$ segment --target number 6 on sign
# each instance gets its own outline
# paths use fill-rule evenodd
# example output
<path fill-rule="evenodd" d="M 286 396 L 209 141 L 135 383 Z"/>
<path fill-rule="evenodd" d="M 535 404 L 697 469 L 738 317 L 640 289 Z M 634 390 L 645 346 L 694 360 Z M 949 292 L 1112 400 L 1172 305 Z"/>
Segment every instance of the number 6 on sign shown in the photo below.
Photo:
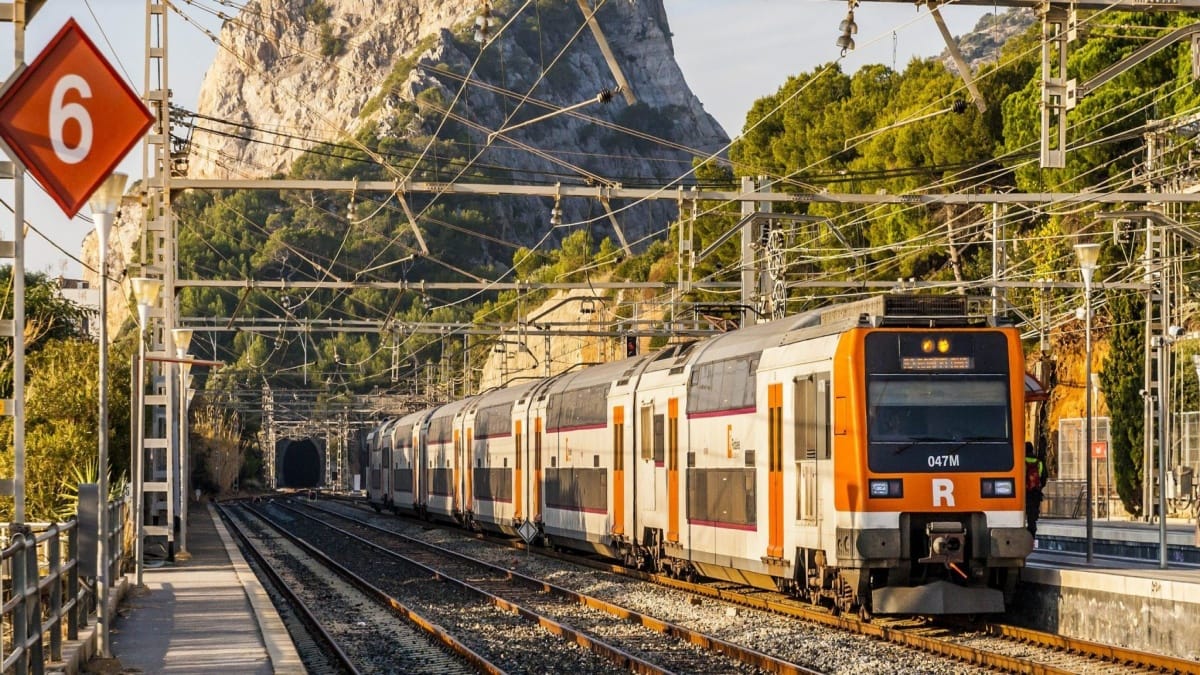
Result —
<path fill-rule="evenodd" d="M 52 146 L 57 157 L 66 164 L 76 164 L 85 159 L 92 146 L 92 124 L 86 108 L 80 103 L 63 103 L 68 91 L 77 90 L 81 98 L 87 99 L 91 98 L 91 90 L 86 80 L 76 74 L 68 74 L 59 79 L 54 88 L 49 111 L 49 129 Z M 65 125 L 72 119 L 79 125 L 79 139 L 77 145 L 70 148 L 64 138 Z"/>
<path fill-rule="evenodd" d="M 0 134 L 20 161 L 55 200 L 69 217 L 73 216 L 151 125 L 153 118 L 138 96 L 117 74 L 74 20 L 69 20 L 47 46 L 0 97 Z"/>

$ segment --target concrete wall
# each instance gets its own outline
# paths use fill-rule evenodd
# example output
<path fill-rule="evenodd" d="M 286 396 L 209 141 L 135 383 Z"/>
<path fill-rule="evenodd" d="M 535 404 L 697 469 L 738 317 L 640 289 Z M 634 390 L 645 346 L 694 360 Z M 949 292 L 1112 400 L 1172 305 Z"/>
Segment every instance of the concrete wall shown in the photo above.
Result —
<path fill-rule="evenodd" d="M 1139 570 L 1136 576 L 1097 572 L 1040 568 L 1027 568 L 1022 571 L 1023 580 L 1009 618 L 1028 627 L 1095 642 L 1200 661 L 1200 574 L 1189 572 L 1196 577 L 1196 582 L 1155 578 L 1172 574 L 1170 570 Z"/>

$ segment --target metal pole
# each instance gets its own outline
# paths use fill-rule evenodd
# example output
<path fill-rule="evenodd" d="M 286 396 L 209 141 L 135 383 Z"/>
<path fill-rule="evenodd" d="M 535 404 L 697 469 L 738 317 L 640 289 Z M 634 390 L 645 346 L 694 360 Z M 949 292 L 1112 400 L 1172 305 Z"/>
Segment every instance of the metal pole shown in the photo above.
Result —
<path fill-rule="evenodd" d="M 145 424 L 144 420 L 145 402 L 144 372 L 145 368 L 145 319 L 139 323 L 138 340 L 139 349 L 138 354 L 136 390 L 137 427 L 134 445 L 134 473 L 133 480 L 135 513 L 134 517 L 136 586 L 143 586 L 143 500 Z M 144 313 L 148 316 L 148 306 Z"/>
<path fill-rule="evenodd" d="M 1091 458 L 1093 414 L 1093 402 L 1091 380 L 1093 362 L 1091 330 L 1092 326 L 1091 287 L 1090 279 L 1087 279 L 1084 292 L 1085 306 L 1085 352 L 1086 356 L 1085 375 L 1085 442 L 1084 455 L 1086 467 L 1085 495 L 1086 509 L 1085 533 L 1086 539 L 1086 561 L 1091 564 L 1094 556 L 1093 535 L 1093 513 L 1092 502 L 1094 473 Z"/>
<path fill-rule="evenodd" d="M 109 577 L 108 490 L 108 461 L 109 429 L 107 369 L 108 365 L 107 304 L 108 270 L 107 254 L 108 234 L 114 214 L 95 210 L 93 216 L 96 222 L 99 251 L 99 279 L 100 285 L 99 308 L 99 394 L 98 490 L 100 498 L 100 508 L 98 516 L 99 534 L 98 546 L 100 559 L 98 596 L 99 652 L 104 657 L 110 656 L 110 622 L 108 618 Z"/>
<path fill-rule="evenodd" d="M 1167 352 L 1170 343 L 1166 336 L 1161 336 L 1159 342 L 1158 364 L 1160 387 L 1160 394 L 1157 399 L 1158 435 L 1158 467 L 1157 472 L 1159 493 L 1158 498 L 1159 532 L 1160 539 L 1159 550 L 1159 566 L 1162 570 L 1167 568 L 1167 550 L 1166 465 L 1167 427 L 1165 418 L 1164 393 L 1169 381 L 1166 370 Z"/>
<path fill-rule="evenodd" d="M 25 217 L 25 169 L 19 161 L 13 161 L 14 196 L 13 207 L 14 222 L 12 275 L 13 297 L 13 398 L 12 403 L 13 431 L 14 473 L 13 479 L 14 520 L 18 525 L 25 522 L 25 343 L 24 335 L 25 313 L 24 227 Z M 14 36 L 14 71 L 18 71 L 24 65 L 26 6 L 23 1 L 13 2 Z"/>
<path fill-rule="evenodd" d="M 187 527 L 190 472 L 189 468 L 187 423 L 188 417 L 187 383 L 189 368 L 185 364 L 180 364 L 180 426 L 180 488 L 179 493 L 181 494 L 179 552 L 187 557 Z"/>

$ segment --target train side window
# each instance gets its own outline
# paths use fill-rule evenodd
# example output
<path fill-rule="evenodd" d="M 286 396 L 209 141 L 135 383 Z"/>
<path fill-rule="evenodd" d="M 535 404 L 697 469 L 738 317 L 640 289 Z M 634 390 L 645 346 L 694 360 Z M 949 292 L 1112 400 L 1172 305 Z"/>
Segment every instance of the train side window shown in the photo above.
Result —
<path fill-rule="evenodd" d="M 647 405 L 640 408 L 640 455 L 643 460 L 650 460 L 653 458 L 654 446 L 654 441 L 653 430 L 654 432 L 652 406 Z"/>
<path fill-rule="evenodd" d="M 818 430 L 817 421 L 817 384 L 815 378 L 811 375 L 795 378 L 795 390 L 794 405 L 795 461 L 816 459 L 818 450 L 817 445 Z"/>
<path fill-rule="evenodd" d="M 818 456 L 827 459 L 831 458 L 832 454 L 830 409 L 831 383 L 829 373 L 818 373 L 816 377 L 816 447 Z"/>
<path fill-rule="evenodd" d="M 827 459 L 831 457 L 830 426 L 830 381 L 828 373 L 818 373 L 795 378 L 795 390 L 794 407 L 795 461 L 818 459 Z"/>
<path fill-rule="evenodd" d="M 653 428 L 653 460 L 657 463 L 661 463 L 665 461 L 665 416 L 661 414 L 654 415 Z"/>

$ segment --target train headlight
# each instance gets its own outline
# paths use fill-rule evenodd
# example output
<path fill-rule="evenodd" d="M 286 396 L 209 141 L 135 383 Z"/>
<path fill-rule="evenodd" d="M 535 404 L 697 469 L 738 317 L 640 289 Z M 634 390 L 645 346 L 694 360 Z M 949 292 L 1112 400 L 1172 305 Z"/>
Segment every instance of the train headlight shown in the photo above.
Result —
<path fill-rule="evenodd" d="M 902 481 L 898 479 L 879 480 L 873 479 L 869 481 L 869 494 L 871 498 L 898 498 L 903 496 L 902 485 Z"/>
<path fill-rule="evenodd" d="M 981 496 L 987 498 L 1006 498 L 1013 497 L 1015 493 L 1015 480 L 1011 478 L 993 479 L 986 478 L 981 480 Z"/>

